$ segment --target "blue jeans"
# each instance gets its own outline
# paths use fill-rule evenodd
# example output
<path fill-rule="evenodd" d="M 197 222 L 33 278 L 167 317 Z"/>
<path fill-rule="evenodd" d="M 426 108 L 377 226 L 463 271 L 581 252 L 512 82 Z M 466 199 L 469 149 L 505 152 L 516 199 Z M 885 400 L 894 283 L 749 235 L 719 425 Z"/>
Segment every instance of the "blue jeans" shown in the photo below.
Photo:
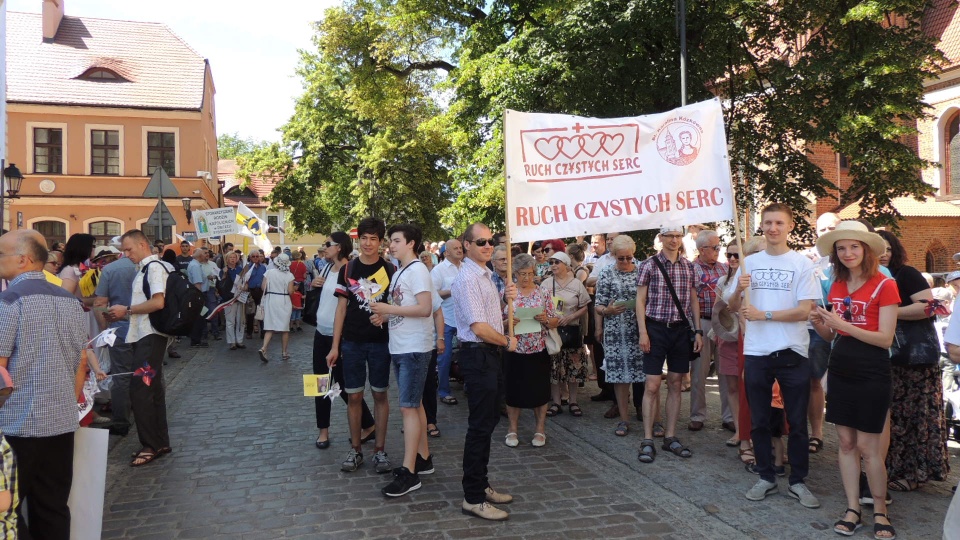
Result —
<path fill-rule="evenodd" d="M 437 360 L 438 380 L 438 392 L 441 398 L 444 398 L 451 395 L 449 377 L 453 354 L 453 339 L 457 331 L 456 327 L 444 324 L 444 334 L 445 350 L 443 354 L 439 355 Z"/>
<path fill-rule="evenodd" d="M 369 379 L 371 390 L 375 392 L 385 392 L 389 387 L 390 365 L 391 359 L 387 343 L 364 343 L 348 341 L 343 341 L 341 345 L 340 361 L 343 365 L 343 369 L 345 386 L 344 391 L 349 394 L 363 392 L 367 382 L 369 367 Z"/>
<path fill-rule="evenodd" d="M 431 352 L 424 352 L 420 353 L 391 354 L 398 389 L 399 405 L 404 408 L 416 408 L 421 406 L 428 365 L 430 364 Z"/>
<path fill-rule="evenodd" d="M 211 286 L 204 294 L 205 305 L 209 311 L 215 309 L 218 303 L 215 289 Z M 220 333 L 219 326 L 219 314 L 218 316 L 209 321 L 209 327 L 210 333 L 212 333 L 214 337 L 219 337 Z"/>
<path fill-rule="evenodd" d="M 772 463 L 771 418 L 772 386 L 775 379 L 779 383 L 790 431 L 787 446 L 790 469 L 789 481 L 791 485 L 802 482 L 809 472 L 809 442 L 807 428 L 807 411 L 810 393 L 810 368 L 808 359 L 792 350 L 786 349 L 766 356 L 745 355 L 744 381 L 751 417 L 751 433 L 758 472 L 763 479 L 774 483 L 776 479 Z"/>

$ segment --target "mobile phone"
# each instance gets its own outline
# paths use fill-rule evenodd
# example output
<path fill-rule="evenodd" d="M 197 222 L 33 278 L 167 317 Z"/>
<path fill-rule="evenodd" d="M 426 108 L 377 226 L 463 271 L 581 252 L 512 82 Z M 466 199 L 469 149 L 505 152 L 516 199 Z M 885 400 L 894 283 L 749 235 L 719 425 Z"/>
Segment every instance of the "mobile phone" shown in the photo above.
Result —
<path fill-rule="evenodd" d="M 828 311 L 833 311 L 834 306 L 832 302 L 828 302 L 825 308 Z"/>

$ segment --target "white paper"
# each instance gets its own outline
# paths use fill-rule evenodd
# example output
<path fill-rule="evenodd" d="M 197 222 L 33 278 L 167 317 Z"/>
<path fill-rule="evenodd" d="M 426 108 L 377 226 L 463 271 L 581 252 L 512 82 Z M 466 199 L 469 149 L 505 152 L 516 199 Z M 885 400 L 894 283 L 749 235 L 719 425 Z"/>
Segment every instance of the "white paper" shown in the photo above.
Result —
<path fill-rule="evenodd" d="M 104 429 L 80 428 L 75 435 L 72 489 L 68 501 L 71 514 L 71 540 L 99 540 L 101 535 L 104 501 L 109 431 Z"/>

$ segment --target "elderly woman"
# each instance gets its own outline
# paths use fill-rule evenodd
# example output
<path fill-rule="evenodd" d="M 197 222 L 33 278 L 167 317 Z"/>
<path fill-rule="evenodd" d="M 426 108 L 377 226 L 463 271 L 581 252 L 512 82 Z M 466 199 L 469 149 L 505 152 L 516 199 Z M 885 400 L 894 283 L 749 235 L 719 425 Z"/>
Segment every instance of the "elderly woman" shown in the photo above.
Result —
<path fill-rule="evenodd" d="M 603 343 L 606 372 L 606 381 L 613 384 L 620 420 L 614 432 L 618 436 L 626 436 L 629 430 L 627 407 L 631 383 L 645 383 L 634 300 L 636 296 L 638 270 L 634 257 L 636 245 L 628 235 L 618 235 L 609 247 L 617 263 L 601 269 L 596 286 L 597 339 Z M 644 389 L 644 385 L 634 385 L 635 393 L 634 402 L 639 404 Z"/>
<path fill-rule="evenodd" d="M 889 429 L 889 448 L 886 461 L 889 491 L 912 491 L 928 480 L 944 481 L 949 471 L 948 456 L 946 441 L 948 433 L 943 408 L 943 395 L 939 363 L 939 343 L 934 324 L 934 315 L 927 312 L 928 304 L 933 298 L 931 289 L 918 270 L 908 265 L 905 249 L 895 235 L 887 231 L 878 231 L 887 244 L 879 263 L 887 266 L 896 281 L 901 298 L 894 348 L 898 346 L 901 353 L 891 358 L 892 405 Z"/>
<path fill-rule="evenodd" d="M 896 326 L 900 296 L 895 282 L 879 272 L 878 258 L 884 251 L 884 240 L 858 221 L 844 221 L 818 239 L 816 247 L 821 256 L 829 256 L 835 278 L 826 299 L 827 310 L 818 306 L 810 318 L 814 328 L 825 341 L 832 343 L 828 372 L 826 421 L 836 424 L 839 442 L 839 462 L 847 509 L 834 526 L 835 533 L 852 536 L 861 525 L 859 473 L 862 458 L 874 504 L 874 536 L 879 539 L 896 537 L 895 532 L 886 515 L 886 475 L 883 458 L 885 444 L 883 434 L 890 407 L 891 386 L 889 352 Z"/>
<path fill-rule="evenodd" d="M 540 323 L 540 328 L 532 332 L 517 335 L 518 343 L 516 352 L 504 352 L 504 379 L 507 411 L 509 426 L 505 441 L 508 447 L 519 446 L 518 431 L 518 420 L 521 409 L 533 409 L 536 421 L 535 431 L 531 444 L 537 448 L 546 444 L 545 423 L 547 404 L 550 400 L 550 389 L 551 359 L 546 350 L 546 336 L 549 328 L 555 328 L 560 320 L 548 292 L 538 287 L 534 281 L 536 277 L 536 261 L 531 255 L 521 254 L 513 260 L 513 269 L 517 280 L 518 294 L 514 304 L 514 308 L 542 308 L 543 312 L 534 318 Z"/>
<path fill-rule="evenodd" d="M 221 296 L 221 301 L 229 301 L 243 290 L 243 268 L 239 263 L 239 255 L 234 252 L 228 252 L 224 258 L 225 265 L 220 276 L 222 285 L 218 286 Z M 224 312 L 226 331 L 226 339 L 230 350 L 245 349 L 243 342 L 245 327 L 245 303 L 234 302 L 226 307 Z"/>
<path fill-rule="evenodd" d="M 561 384 L 565 385 L 569 392 L 569 413 L 576 417 L 582 416 L 582 410 L 577 401 L 578 385 L 585 381 L 586 371 L 582 359 L 583 341 L 579 326 L 581 317 L 586 312 L 590 299 L 583 283 L 573 275 L 570 258 L 564 253 L 551 250 L 549 260 L 551 276 L 543 281 L 540 287 L 552 297 L 560 315 L 558 330 L 563 342 L 561 351 L 551 357 L 552 365 L 551 381 L 552 401 L 547 410 L 547 416 L 554 416 L 563 411 L 560 407 L 561 397 Z"/>
<path fill-rule="evenodd" d="M 274 332 L 282 333 L 282 360 L 289 360 L 288 349 L 290 322 L 292 311 L 292 306 L 290 295 L 295 291 L 294 277 L 289 270 L 290 258 L 282 253 L 274 259 L 274 266 L 265 273 L 262 284 L 263 294 L 261 302 L 263 306 L 264 316 L 261 324 L 265 334 L 262 348 L 258 351 L 261 361 L 265 363 L 269 361 L 266 352 Z"/>
<path fill-rule="evenodd" d="M 713 336 L 716 340 L 717 346 L 717 375 L 725 380 L 725 395 L 721 396 L 727 403 L 734 421 L 734 435 L 726 442 L 727 446 L 734 447 L 738 445 L 739 440 L 736 434 L 739 411 L 739 382 L 743 367 L 739 360 L 739 326 L 735 315 L 729 309 L 719 293 L 714 308 L 714 318 L 711 322 L 713 331 Z M 723 291 L 734 277 L 740 265 L 741 247 L 742 241 L 736 239 L 726 245 L 726 256 L 728 267 L 727 273 L 719 278 L 715 286 L 716 291 Z M 724 327 L 724 321 L 729 322 L 732 326 Z"/>

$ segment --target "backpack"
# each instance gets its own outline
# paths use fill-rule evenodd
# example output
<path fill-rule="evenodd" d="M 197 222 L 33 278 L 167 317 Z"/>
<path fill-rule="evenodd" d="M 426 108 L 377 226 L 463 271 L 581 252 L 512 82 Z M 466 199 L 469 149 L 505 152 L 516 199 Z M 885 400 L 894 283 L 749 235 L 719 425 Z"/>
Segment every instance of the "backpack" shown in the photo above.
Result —
<path fill-rule="evenodd" d="M 165 299 L 163 308 L 149 314 L 150 323 L 160 333 L 172 336 L 189 336 L 195 323 L 200 317 L 205 304 L 202 293 L 179 271 L 168 271 L 164 265 L 160 266 L 168 273 L 165 288 Z M 141 271 L 143 275 L 143 290 L 148 300 L 152 297 L 148 281 L 147 271 L 149 265 L 160 261 L 150 261 Z"/>

